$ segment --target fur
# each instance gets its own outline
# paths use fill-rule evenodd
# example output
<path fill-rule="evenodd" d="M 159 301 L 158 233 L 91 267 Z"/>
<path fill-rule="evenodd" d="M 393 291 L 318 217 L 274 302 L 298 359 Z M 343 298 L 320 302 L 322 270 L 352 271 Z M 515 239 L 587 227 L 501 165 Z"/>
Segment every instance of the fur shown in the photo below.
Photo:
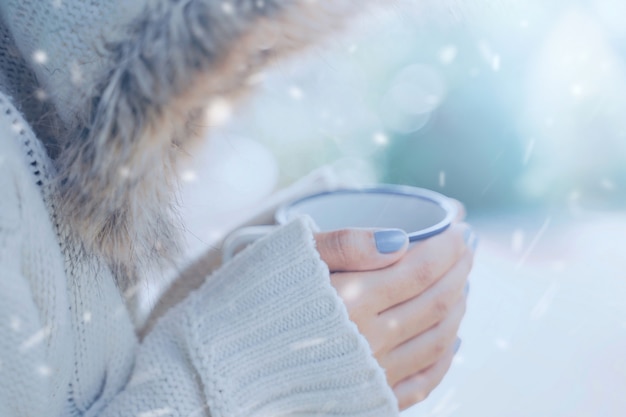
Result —
<path fill-rule="evenodd" d="M 108 42 L 106 53 L 111 64 L 84 103 L 84 109 L 57 160 L 60 173 L 61 213 L 73 227 L 76 236 L 88 250 L 101 254 L 119 270 L 129 270 L 141 263 L 167 258 L 175 252 L 180 225 L 176 222 L 172 196 L 176 186 L 175 167 L 176 156 L 197 133 L 193 131 L 202 121 L 203 108 L 213 97 L 235 99 L 244 92 L 248 79 L 277 57 L 284 56 L 332 32 L 352 12 L 365 7 L 355 0 L 233 0 L 229 3 L 210 0 L 152 0 L 117 40 Z M 263 49 L 264 39 L 275 34 L 278 28 L 279 37 L 271 49 Z"/>

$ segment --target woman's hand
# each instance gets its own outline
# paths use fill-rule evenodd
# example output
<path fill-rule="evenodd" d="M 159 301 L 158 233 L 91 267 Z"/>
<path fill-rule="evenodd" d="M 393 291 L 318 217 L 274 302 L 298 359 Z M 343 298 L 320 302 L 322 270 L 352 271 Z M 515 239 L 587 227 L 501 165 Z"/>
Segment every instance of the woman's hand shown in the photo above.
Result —
<path fill-rule="evenodd" d="M 371 230 L 350 229 L 316 234 L 317 247 L 323 260 L 327 263 L 331 272 L 331 282 L 346 305 L 350 317 L 368 341 L 377 360 L 386 371 L 387 380 L 397 397 L 400 409 L 404 409 L 424 399 L 439 383 L 447 371 L 460 342 L 456 335 L 466 307 L 467 278 L 472 266 L 474 237 L 468 225 L 462 223 L 451 226 L 446 232 L 409 246 L 406 234 L 400 231 L 387 231 L 377 234 Z"/>

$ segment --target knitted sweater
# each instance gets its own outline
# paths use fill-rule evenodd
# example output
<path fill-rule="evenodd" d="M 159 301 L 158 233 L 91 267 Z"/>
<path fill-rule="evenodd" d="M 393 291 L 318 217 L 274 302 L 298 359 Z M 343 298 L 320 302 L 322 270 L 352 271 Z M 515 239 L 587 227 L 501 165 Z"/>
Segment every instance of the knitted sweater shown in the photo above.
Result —
<path fill-rule="evenodd" d="M 135 261 L 162 247 L 161 242 L 149 240 L 166 232 L 167 207 L 168 159 L 185 132 L 169 114 L 175 109 L 190 117 L 199 104 L 194 100 L 182 111 L 178 99 L 197 87 L 197 79 L 210 84 L 209 95 L 220 89 L 224 97 L 237 92 L 226 66 L 245 63 L 256 69 L 268 53 L 231 57 L 228 51 L 270 18 L 293 24 L 287 17 L 302 4 L 314 9 L 317 2 L 301 1 L 232 2 L 153 0 L 144 9 L 135 2 L 124 11 L 117 2 L 49 1 L 8 0 L 0 3 L 1 24 L 0 67 L 0 370 L 0 415 L 4 417 L 73 416 L 319 416 L 323 415 L 384 416 L 397 414 L 396 402 L 381 370 L 330 283 L 328 270 L 315 249 L 311 225 L 305 218 L 295 221 L 255 244 L 205 280 L 201 287 L 167 313 L 140 343 L 119 286 L 125 272 L 143 264 Z M 199 56 L 175 51 L 173 61 L 159 56 L 175 45 L 201 49 Z M 119 32 L 106 29 L 122 17 L 129 26 Z M 243 10 L 237 20 L 229 21 L 232 11 Z M 337 7 L 346 9 L 350 2 L 336 1 Z"/>

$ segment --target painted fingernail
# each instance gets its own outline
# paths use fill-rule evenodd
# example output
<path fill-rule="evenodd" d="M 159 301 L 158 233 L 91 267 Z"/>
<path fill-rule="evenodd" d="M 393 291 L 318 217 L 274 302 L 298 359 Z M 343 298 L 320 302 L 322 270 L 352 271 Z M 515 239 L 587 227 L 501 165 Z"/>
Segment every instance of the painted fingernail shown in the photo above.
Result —
<path fill-rule="evenodd" d="M 472 240 L 471 247 L 472 251 L 475 252 L 478 246 L 480 238 L 476 235 L 474 235 L 474 239 Z"/>
<path fill-rule="evenodd" d="M 454 345 L 454 352 L 455 354 L 458 353 L 460 347 L 462 343 L 462 339 L 458 338 L 457 338 Z"/>
<path fill-rule="evenodd" d="M 470 248 L 473 253 L 476 249 L 478 244 L 478 237 L 473 231 L 471 228 L 467 228 L 465 231 L 464 235 L 464 239 L 466 246 Z"/>
<path fill-rule="evenodd" d="M 403 230 L 397 229 L 391 229 L 387 230 L 376 231 L 374 235 L 376 246 L 379 253 L 386 254 L 396 252 L 404 247 L 408 239 L 407 234 Z"/>

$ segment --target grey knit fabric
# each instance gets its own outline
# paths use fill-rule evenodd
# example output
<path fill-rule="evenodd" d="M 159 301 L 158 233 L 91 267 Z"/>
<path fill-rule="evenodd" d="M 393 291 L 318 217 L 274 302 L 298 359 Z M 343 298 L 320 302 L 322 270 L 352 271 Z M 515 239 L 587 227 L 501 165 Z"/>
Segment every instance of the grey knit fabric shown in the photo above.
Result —
<path fill-rule="evenodd" d="M 59 195 L 52 180 L 56 173 L 42 146 L 6 96 L 0 95 L 0 235 L 0 384 L 0 413 L 3 417 L 34 416 L 209 416 L 217 417 L 292 416 L 389 416 L 398 414 L 395 399 L 380 368 L 329 281 L 328 271 L 315 249 L 310 225 L 305 218 L 295 221 L 246 250 L 214 275 L 197 291 L 163 317 L 140 345 L 135 338 L 132 323 L 112 274 L 100 258 L 84 252 L 55 214 Z"/>
<path fill-rule="evenodd" d="M 311 33 L 323 32 L 357 3 L 345 0 L 331 2 L 276 0 L 259 1 L 159 0 L 138 2 L 69 0 L 5 0 L 0 7 L 0 416 L 111 417 L 211 416 L 215 417 L 344 416 L 397 416 L 397 403 L 383 373 L 330 283 L 328 271 L 314 247 L 311 226 L 304 218 L 289 224 L 247 250 L 209 278 L 200 289 L 167 313 L 140 344 L 126 306 L 126 297 L 146 285 L 120 286 L 120 271 L 142 267 L 141 259 L 157 255 L 173 232 L 169 209 L 175 149 L 184 141 L 184 123 L 207 98 L 236 95 L 244 78 L 266 64 L 275 54 L 257 46 L 257 38 L 274 22 L 284 28 L 281 51 L 288 52 L 307 42 Z"/>

